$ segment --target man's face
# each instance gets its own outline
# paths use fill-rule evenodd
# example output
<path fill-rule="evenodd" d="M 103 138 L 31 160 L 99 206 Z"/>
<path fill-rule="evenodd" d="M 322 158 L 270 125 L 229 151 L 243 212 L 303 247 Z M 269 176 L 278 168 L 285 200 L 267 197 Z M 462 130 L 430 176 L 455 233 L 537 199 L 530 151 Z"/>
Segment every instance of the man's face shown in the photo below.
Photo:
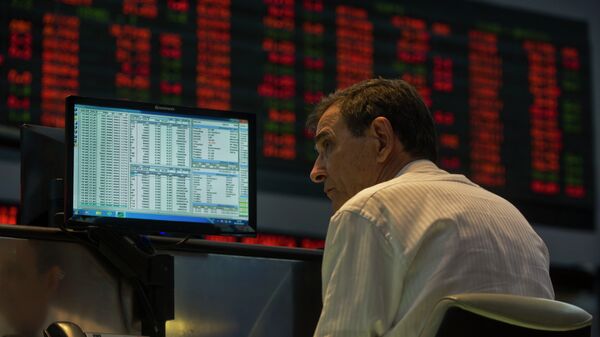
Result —
<path fill-rule="evenodd" d="M 338 210 L 346 201 L 363 189 L 373 185 L 377 182 L 376 151 L 377 147 L 373 138 L 368 135 L 358 137 L 354 136 L 348 128 L 337 106 L 333 105 L 325 111 L 318 123 L 315 136 L 315 144 L 318 155 L 310 174 L 311 180 L 316 183 L 324 183 L 324 191 L 332 202 L 334 212 Z"/>

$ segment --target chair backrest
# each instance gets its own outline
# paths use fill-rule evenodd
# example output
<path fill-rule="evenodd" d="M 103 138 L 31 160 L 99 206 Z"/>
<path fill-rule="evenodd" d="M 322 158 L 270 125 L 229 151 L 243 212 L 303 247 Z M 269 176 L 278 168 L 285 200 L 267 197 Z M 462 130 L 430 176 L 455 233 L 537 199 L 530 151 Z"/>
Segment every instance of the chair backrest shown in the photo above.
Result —
<path fill-rule="evenodd" d="M 582 309 L 573 305 L 558 301 L 531 297 L 503 294 L 477 293 L 471 293 L 448 296 L 440 300 L 430 315 L 429 321 L 419 337 L 513 337 L 589 337 L 591 333 L 592 316 Z"/>

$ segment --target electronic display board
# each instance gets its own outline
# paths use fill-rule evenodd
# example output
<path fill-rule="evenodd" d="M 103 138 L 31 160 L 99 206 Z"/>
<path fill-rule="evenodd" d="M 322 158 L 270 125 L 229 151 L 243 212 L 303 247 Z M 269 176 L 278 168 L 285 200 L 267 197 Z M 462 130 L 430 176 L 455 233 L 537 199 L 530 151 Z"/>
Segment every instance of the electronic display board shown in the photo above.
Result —
<path fill-rule="evenodd" d="M 509 199 L 534 223 L 593 229 L 594 192 L 593 143 L 588 25 L 582 22 L 470 2 L 409 1 L 237 0 L 55 0 L 51 1 L 9 0 L 0 2 L 0 123 L 16 126 L 24 122 L 64 127 L 64 98 L 70 94 L 259 113 L 259 169 L 289 174 L 305 181 L 315 155 L 311 133 L 304 129 L 305 119 L 315 102 L 329 92 L 375 76 L 402 78 L 416 86 L 434 115 L 439 136 L 440 166 L 448 171 L 463 173 L 480 185 Z"/>

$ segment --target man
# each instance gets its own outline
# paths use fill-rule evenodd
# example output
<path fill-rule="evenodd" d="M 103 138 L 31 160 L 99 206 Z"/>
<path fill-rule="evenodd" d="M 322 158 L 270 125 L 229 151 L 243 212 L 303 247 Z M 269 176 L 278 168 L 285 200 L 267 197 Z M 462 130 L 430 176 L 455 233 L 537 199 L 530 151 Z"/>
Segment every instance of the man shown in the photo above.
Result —
<path fill-rule="evenodd" d="M 548 298 L 555 297 L 548 272 L 549 261 L 547 248 L 518 210 L 505 200 L 479 187 L 461 175 L 450 174 L 440 169 L 434 164 L 437 154 L 434 124 L 430 113 L 415 89 L 402 80 L 373 79 L 359 83 L 324 98 L 309 117 L 307 126 L 314 130 L 318 157 L 310 174 L 311 181 L 324 184 L 324 191 L 332 201 L 334 214 L 330 219 L 322 267 L 323 309 L 314 336 L 418 336 L 438 300 L 447 295 L 472 292 L 508 293 Z"/>

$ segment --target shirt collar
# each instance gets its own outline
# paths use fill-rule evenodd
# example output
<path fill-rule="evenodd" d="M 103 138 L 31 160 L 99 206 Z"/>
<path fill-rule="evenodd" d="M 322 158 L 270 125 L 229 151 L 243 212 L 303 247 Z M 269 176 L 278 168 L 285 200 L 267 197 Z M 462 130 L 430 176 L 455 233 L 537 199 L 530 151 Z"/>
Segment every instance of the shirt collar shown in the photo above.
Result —
<path fill-rule="evenodd" d="M 398 177 L 406 173 L 419 170 L 420 168 L 435 166 L 435 164 L 429 160 L 425 159 L 419 159 L 411 161 L 407 164 L 397 173 L 395 177 Z"/>

